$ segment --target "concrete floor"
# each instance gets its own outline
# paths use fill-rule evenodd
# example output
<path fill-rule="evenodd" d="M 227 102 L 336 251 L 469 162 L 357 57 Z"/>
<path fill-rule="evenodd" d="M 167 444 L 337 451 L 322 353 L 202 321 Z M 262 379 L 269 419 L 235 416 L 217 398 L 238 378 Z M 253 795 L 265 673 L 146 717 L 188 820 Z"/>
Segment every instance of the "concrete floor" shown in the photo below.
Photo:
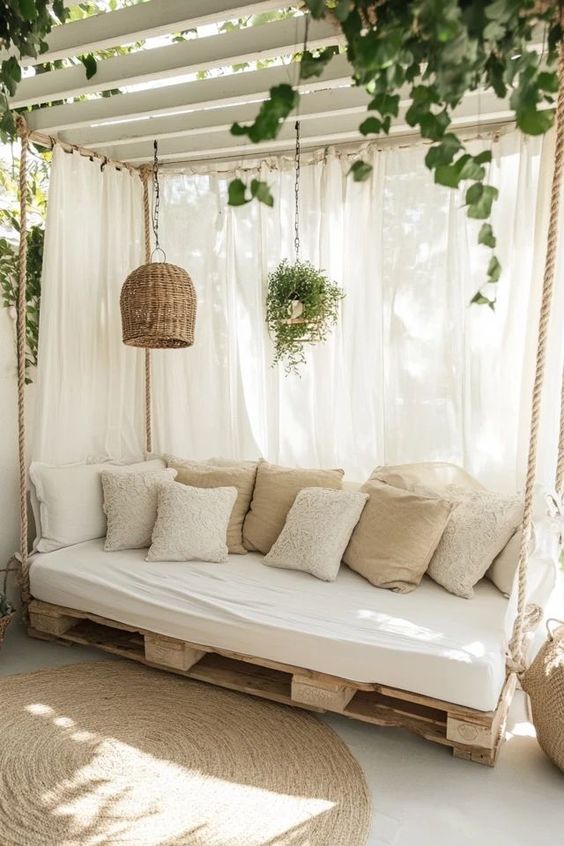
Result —
<path fill-rule="evenodd" d="M 372 727 L 336 716 L 323 717 L 345 741 L 363 768 L 372 794 L 373 822 L 369 846 L 530 846 L 553 846 L 564 843 L 564 777 L 544 756 L 537 744 L 532 727 L 527 719 L 523 695 L 518 693 L 511 711 L 506 741 L 495 769 L 455 759 L 448 750 L 396 729 Z M 100 652 L 76 646 L 66 646 L 29 639 L 18 624 L 13 624 L 0 654 L 0 675 L 7 675 L 78 662 L 112 659 Z"/>

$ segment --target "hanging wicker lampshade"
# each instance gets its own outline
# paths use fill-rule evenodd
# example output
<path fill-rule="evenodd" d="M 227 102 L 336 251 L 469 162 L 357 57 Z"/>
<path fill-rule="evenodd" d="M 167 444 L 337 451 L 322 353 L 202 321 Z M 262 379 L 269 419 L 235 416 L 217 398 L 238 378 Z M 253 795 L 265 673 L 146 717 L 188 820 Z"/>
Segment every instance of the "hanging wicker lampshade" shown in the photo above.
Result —
<path fill-rule="evenodd" d="M 166 256 L 159 244 L 158 223 L 160 196 L 158 173 L 158 147 L 155 139 L 153 165 L 153 205 L 152 226 L 155 242 L 155 248 L 151 256 L 162 252 L 163 261 L 149 261 L 131 272 L 122 287 L 120 298 L 122 326 L 122 337 L 124 344 L 149 349 L 180 348 L 193 346 L 196 311 L 196 291 L 190 275 L 179 266 L 166 262 Z M 146 246 L 147 254 L 150 249 L 147 229 L 149 216 L 148 196 L 145 192 Z"/>
<path fill-rule="evenodd" d="M 146 348 L 179 348 L 191 346 L 194 342 L 194 332 L 196 312 L 196 293 L 192 280 L 186 271 L 179 266 L 165 262 L 151 262 L 138 267 L 127 278 L 122 288 L 120 299 L 123 342 L 127 345 Z"/>

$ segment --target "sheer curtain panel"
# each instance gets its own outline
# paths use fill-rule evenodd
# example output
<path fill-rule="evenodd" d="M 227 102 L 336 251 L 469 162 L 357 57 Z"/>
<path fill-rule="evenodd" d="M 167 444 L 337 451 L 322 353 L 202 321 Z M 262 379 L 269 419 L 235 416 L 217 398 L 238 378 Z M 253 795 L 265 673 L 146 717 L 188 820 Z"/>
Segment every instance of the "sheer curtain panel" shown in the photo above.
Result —
<path fill-rule="evenodd" d="M 283 257 L 293 258 L 293 170 L 291 157 L 260 162 L 162 169 L 160 233 L 167 260 L 187 268 L 199 292 L 195 344 L 191 349 L 158 351 L 153 354 L 154 448 L 196 458 L 218 455 L 253 458 L 260 455 L 278 463 L 344 468 L 349 478 L 364 479 L 376 464 L 431 460 L 454 461 L 496 489 L 512 490 L 522 485 L 527 442 L 532 368 L 544 255 L 553 143 L 512 133 L 471 142 L 475 150 L 491 148 L 493 157 L 488 180 L 501 189 L 493 220 L 504 274 L 497 286 L 497 309 L 468 305 L 485 278 L 489 251 L 476 243 L 480 223 L 466 219 L 463 194 L 437 187 L 424 166 L 425 146 L 367 148 L 362 155 L 373 164 L 372 177 L 362 184 L 347 177 L 352 156 L 332 149 L 306 157 L 302 170 L 300 205 L 302 257 L 323 268 L 345 291 L 339 322 L 327 343 L 309 347 L 301 377 L 286 377 L 282 367 L 271 367 L 273 350 L 265 322 L 266 276 Z M 140 180 L 56 150 L 49 204 L 41 327 L 38 418 L 35 457 L 66 462 L 102 453 L 123 457 L 141 450 L 143 434 L 142 353 L 121 345 L 118 293 L 128 271 L 141 261 L 142 208 Z M 563 264 L 559 265 L 542 437 L 541 478 L 550 485 L 556 445 L 564 311 Z M 232 176 L 267 179 L 275 195 L 274 209 L 255 203 L 234 210 L 227 205 L 227 187 Z"/>

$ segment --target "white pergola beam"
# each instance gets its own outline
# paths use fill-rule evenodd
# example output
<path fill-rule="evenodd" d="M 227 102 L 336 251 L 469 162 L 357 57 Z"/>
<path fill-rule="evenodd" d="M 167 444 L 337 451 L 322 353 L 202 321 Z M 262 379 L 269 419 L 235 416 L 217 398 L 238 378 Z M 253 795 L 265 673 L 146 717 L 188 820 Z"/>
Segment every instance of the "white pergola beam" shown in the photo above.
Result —
<path fill-rule="evenodd" d="M 114 147 L 191 134 L 197 134 L 229 130 L 234 121 L 245 123 L 252 122 L 259 111 L 260 101 L 215 108 L 200 109 L 180 114 L 155 118 L 151 116 L 142 120 L 123 123 L 107 124 L 99 127 L 68 131 L 59 133 L 59 138 L 66 142 L 93 149 L 110 145 Z M 342 87 L 303 95 L 299 107 L 299 118 L 305 120 L 314 116 L 352 113 L 361 114 L 366 110 L 370 97 L 362 88 Z"/>
<path fill-rule="evenodd" d="M 103 123 L 127 122 L 150 116 L 154 118 L 175 112 L 229 105 L 254 99 L 258 100 L 265 97 L 270 88 L 281 83 L 295 81 L 298 72 L 297 65 L 282 65 L 259 70 L 234 73 L 219 77 L 167 86 L 150 90 L 116 95 L 111 97 L 41 108 L 30 112 L 25 116 L 30 128 L 46 134 L 62 134 L 67 130 L 91 127 L 94 131 Z M 335 56 L 318 79 L 308 80 L 299 87 L 303 90 L 315 90 L 350 83 L 352 69 L 344 56 Z"/>
<path fill-rule="evenodd" d="M 159 145 L 159 158 L 163 161 L 178 161 L 194 159 L 219 158 L 237 155 L 253 155 L 258 158 L 270 153 L 291 148 L 294 138 L 294 120 L 286 121 L 277 139 L 253 145 L 246 136 L 232 136 L 226 129 L 204 134 L 192 133 L 165 139 Z M 374 135 L 366 138 L 357 131 L 361 117 L 357 110 L 332 114 L 313 114 L 303 120 L 300 135 L 305 146 L 322 145 L 374 139 Z M 479 121 L 481 126 L 508 122 L 514 118 L 507 101 L 498 99 L 493 93 L 481 96 L 479 115 L 475 98 L 466 99 L 456 110 L 452 126 L 462 128 L 475 125 Z M 150 141 L 121 145 L 98 146 L 97 151 L 109 157 L 134 164 L 139 164 L 149 161 L 152 155 L 152 146 Z M 415 131 L 405 121 L 405 112 L 408 104 L 404 103 L 400 109 L 400 114 L 392 123 L 390 136 L 413 135 Z"/>
<path fill-rule="evenodd" d="M 93 16 L 54 27 L 47 38 L 48 50 L 36 58 L 25 58 L 23 65 L 34 65 L 97 51 L 117 46 L 122 46 L 160 35 L 192 29 L 208 24 L 222 22 L 229 19 L 250 16 L 280 8 L 280 0 L 256 0 L 250 3 L 237 0 L 154 0 L 140 4 Z M 75 0 L 65 5 L 76 5 Z"/>
<path fill-rule="evenodd" d="M 146 83 L 201 71 L 292 54 L 301 49 L 303 40 L 303 18 L 296 18 L 212 36 L 193 39 L 182 43 L 120 55 L 99 62 L 97 72 L 87 81 L 85 68 L 80 64 L 23 79 L 9 105 L 15 108 L 44 103 L 141 83 Z M 308 44 L 313 49 L 338 43 L 339 37 L 334 27 L 325 21 L 311 21 Z"/>

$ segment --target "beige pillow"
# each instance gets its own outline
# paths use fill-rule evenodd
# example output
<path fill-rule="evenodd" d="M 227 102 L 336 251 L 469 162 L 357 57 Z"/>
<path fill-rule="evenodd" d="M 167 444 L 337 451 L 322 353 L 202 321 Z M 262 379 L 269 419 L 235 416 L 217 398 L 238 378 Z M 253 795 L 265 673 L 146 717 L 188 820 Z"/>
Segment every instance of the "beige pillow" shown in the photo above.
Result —
<path fill-rule="evenodd" d="M 264 559 L 264 565 L 306 572 L 324 581 L 334 581 L 337 576 L 343 554 L 368 498 L 366 493 L 315 488 L 305 488 L 298 493 L 288 515 L 281 533 Z"/>
<path fill-rule="evenodd" d="M 227 543 L 230 553 L 244 554 L 248 551 L 243 544 L 243 524 L 248 511 L 253 493 L 257 468 L 255 463 L 218 466 L 182 463 L 182 464 L 171 463 L 170 466 L 177 470 L 177 482 L 199 488 L 235 487 L 237 491 L 237 498 L 231 514 L 227 534 Z"/>
<path fill-rule="evenodd" d="M 158 490 L 158 514 L 152 534 L 152 544 L 146 556 L 146 561 L 183 561 L 196 560 L 223 563 L 229 558 L 226 537 L 228 524 L 237 495 L 236 487 L 217 487 L 207 489 L 174 483 L 162 484 Z"/>
<path fill-rule="evenodd" d="M 159 486 L 166 483 L 172 483 L 176 474 L 175 469 L 165 469 L 157 471 L 140 473 L 102 471 L 101 476 L 104 501 L 104 511 L 107 517 L 107 531 L 104 549 L 108 551 L 148 547 L 151 543 L 152 532 L 157 516 L 157 506 Z"/>
<path fill-rule="evenodd" d="M 295 469 L 278 466 L 262 460 L 258 466 L 254 491 L 250 509 L 245 520 L 243 530 L 243 541 L 247 549 L 268 553 L 281 532 L 290 509 L 299 491 L 308 487 L 318 487 L 332 489 L 341 489 L 343 470 L 303 469 Z"/>
<path fill-rule="evenodd" d="M 486 490 L 479 481 L 475 479 L 462 468 L 454 464 L 446 462 L 423 462 L 414 464 L 386 465 L 375 468 L 369 479 L 376 479 L 399 488 L 421 493 L 421 489 L 426 489 L 438 496 L 445 496 L 454 488 L 473 490 Z"/>
<path fill-rule="evenodd" d="M 518 529 L 512 536 L 508 542 L 496 557 L 486 573 L 486 577 L 506 596 L 510 596 L 512 592 L 519 561 L 522 530 Z"/>
<path fill-rule="evenodd" d="M 360 490 L 369 494 L 369 499 L 354 531 L 344 555 L 344 562 L 374 585 L 403 593 L 413 590 L 419 585 L 448 522 L 453 507 L 451 503 L 437 498 L 423 496 L 374 480 L 369 480 Z"/>
<path fill-rule="evenodd" d="M 523 516 L 523 504 L 521 498 L 504 496 L 491 491 L 475 491 L 466 493 L 459 498 L 457 506 L 429 565 L 428 575 L 454 595 L 472 599 L 474 585 L 483 577 L 495 558 L 506 545 L 521 523 Z"/>

